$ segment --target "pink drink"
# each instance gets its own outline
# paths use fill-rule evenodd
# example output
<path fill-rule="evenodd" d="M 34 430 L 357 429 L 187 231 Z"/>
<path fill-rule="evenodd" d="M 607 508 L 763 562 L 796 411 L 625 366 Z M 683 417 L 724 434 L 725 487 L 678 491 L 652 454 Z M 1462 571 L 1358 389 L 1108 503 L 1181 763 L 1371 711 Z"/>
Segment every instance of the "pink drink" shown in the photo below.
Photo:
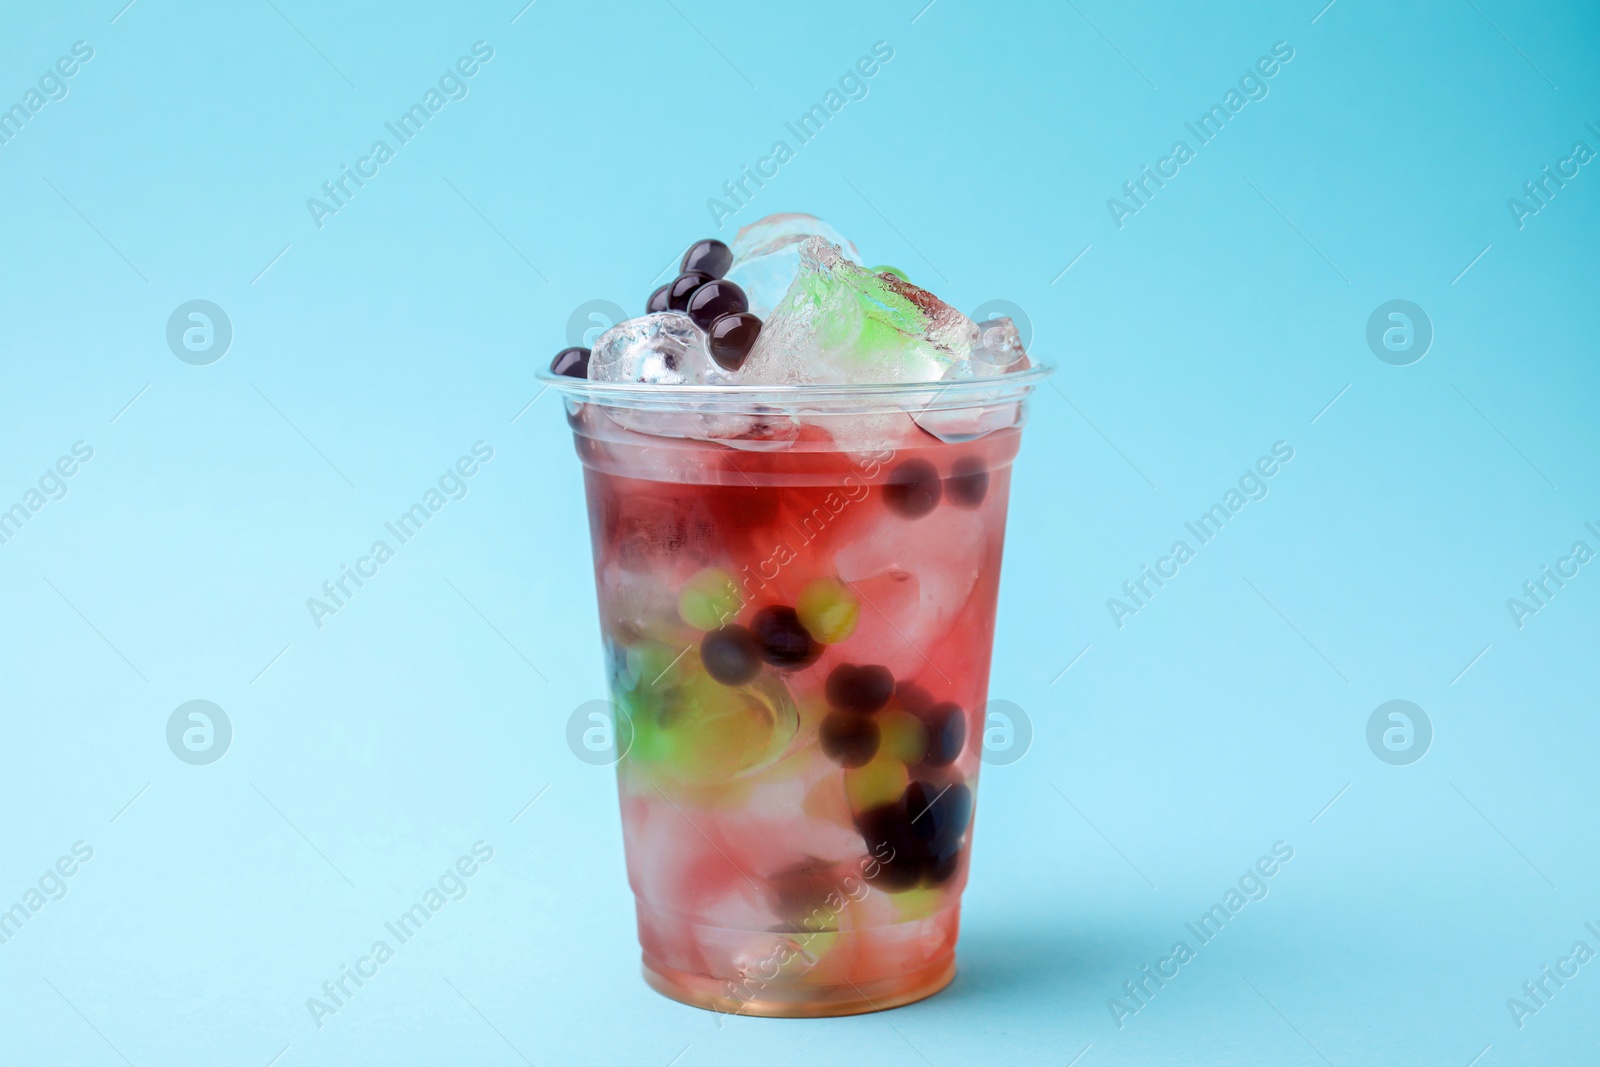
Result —
<path fill-rule="evenodd" d="M 563 382 L 579 454 L 584 462 L 601 622 L 618 725 L 620 805 L 646 980 L 663 994 L 708 1009 L 771 1016 L 842 1015 L 896 1006 L 929 996 L 953 979 L 961 891 L 966 881 L 1011 464 L 1019 446 L 1024 399 L 1040 372 L 947 388 L 938 404 L 964 433 L 940 426 L 942 441 L 887 403 L 910 404 L 908 388 L 825 388 L 685 390 Z M 733 444 L 664 435 L 735 417 L 750 420 L 750 433 Z"/>

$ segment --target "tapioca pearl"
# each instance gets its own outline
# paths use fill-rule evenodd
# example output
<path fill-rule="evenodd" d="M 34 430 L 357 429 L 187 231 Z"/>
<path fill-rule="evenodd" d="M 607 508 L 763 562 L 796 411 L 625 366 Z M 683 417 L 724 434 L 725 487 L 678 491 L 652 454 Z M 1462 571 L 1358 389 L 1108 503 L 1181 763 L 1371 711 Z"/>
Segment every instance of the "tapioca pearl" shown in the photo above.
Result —
<path fill-rule="evenodd" d="M 908 823 L 919 840 L 931 840 L 938 823 L 937 817 L 929 817 L 934 801 L 946 787 L 935 783 L 921 780 L 913 780 L 908 783 L 903 795 L 903 801 L 907 816 Z"/>
<path fill-rule="evenodd" d="M 922 879 L 927 861 L 926 848 L 912 831 L 903 800 L 897 799 L 860 812 L 855 819 L 869 856 L 875 863 L 865 863 L 863 872 L 868 882 L 879 888 L 891 891 L 910 889 Z"/>
<path fill-rule="evenodd" d="M 902 797 L 910 780 L 905 764 L 881 749 L 881 744 L 879 750 L 868 763 L 859 768 L 847 769 L 844 774 L 845 793 L 853 811 L 861 812 L 896 801 Z"/>
<path fill-rule="evenodd" d="M 743 685 L 751 681 L 759 674 L 761 667 L 761 652 L 757 641 L 750 631 L 735 623 L 712 631 L 702 639 L 700 654 L 707 673 L 719 682 L 731 686 Z"/>
<path fill-rule="evenodd" d="M 772 873 L 765 878 L 769 900 L 776 914 L 792 923 L 802 922 L 824 904 L 827 898 L 833 891 L 837 880 L 830 863 L 814 859 L 806 859 Z"/>
<path fill-rule="evenodd" d="M 709 329 L 713 322 L 721 316 L 748 312 L 749 304 L 745 293 L 736 283 L 722 279 L 710 279 L 693 291 L 686 304 L 686 310 L 692 320 L 703 329 Z"/>
<path fill-rule="evenodd" d="M 668 310 L 685 311 L 690 297 L 699 287 L 712 280 L 709 275 L 698 272 L 686 272 L 681 274 L 668 285 Z"/>
<path fill-rule="evenodd" d="M 821 655 L 821 647 L 813 639 L 800 621 L 794 607 L 773 605 L 760 609 L 751 620 L 750 631 L 756 639 L 761 657 L 775 667 L 791 670 L 807 667 Z"/>
<path fill-rule="evenodd" d="M 825 692 L 830 705 L 837 709 L 870 715 L 886 706 L 894 693 L 894 677 L 888 669 L 880 665 L 856 665 L 847 663 L 836 666 L 830 673 L 825 684 Z"/>
<path fill-rule="evenodd" d="M 681 264 L 680 270 L 685 273 L 693 271 L 706 274 L 713 278 L 722 278 L 733 264 L 734 256 L 729 246 L 719 240 L 713 239 L 705 239 L 697 242 L 686 251 Z"/>
<path fill-rule="evenodd" d="M 715 677 L 694 657 L 686 654 L 680 665 L 658 682 L 648 678 L 632 696 L 659 701 L 663 711 L 656 717 L 662 728 L 653 733 L 640 728 L 640 715 L 633 715 L 634 741 L 628 757 L 659 771 L 676 782 L 712 788 L 719 804 L 734 804 L 746 793 L 739 780 L 775 763 L 788 750 L 800 723 L 791 698 L 770 671 L 758 671 L 748 684 L 730 685 Z M 800 800 L 797 789 L 791 799 Z"/>
<path fill-rule="evenodd" d="M 592 350 L 582 347 L 570 347 L 560 351 L 551 362 L 550 369 L 553 374 L 586 379 L 588 375 L 588 364 Z"/>
<path fill-rule="evenodd" d="M 864 874 L 865 879 L 876 888 L 887 892 L 896 893 L 915 889 L 922 882 L 928 863 L 927 858 L 921 855 L 893 854 L 893 858 L 876 866 L 871 875 Z"/>
<path fill-rule="evenodd" d="M 892 469 L 882 489 L 885 504 L 892 511 L 906 518 L 919 518 L 931 512 L 939 504 L 942 493 L 942 484 L 937 470 L 930 461 L 915 458 L 904 461 Z"/>
<path fill-rule="evenodd" d="M 743 365 L 757 341 L 762 325 L 761 320 L 749 312 L 736 312 L 722 315 L 714 320 L 707 329 L 707 348 L 714 361 L 725 370 L 736 371 Z"/>
<path fill-rule="evenodd" d="M 822 578 L 808 583 L 801 592 L 796 602 L 796 610 L 802 624 L 815 639 L 824 644 L 836 644 L 847 639 L 854 630 L 859 619 L 860 607 L 858 597 L 843 583 L 833 578 Z"/>
<path fill-rule="evenodd" d="M 683 585 L 679 597 L 679 614 L 684 621 L 697 629 L 708 631 L 717 629 L 736 617 L 743 603 L 732 575 L 720 568 L 708 567 L 698 572 Z"/>
<path fill-rule="evenodd" d="M 926 879 L 913 889 L 896 893 L 892 900 L 898 922 L 918 922 L 929 919 L 950 906 L 951 902 L 947 893 L 929 884 Z"/>
<path fill-rule="evenodd" d="M 670 309 L 670 298 L 672 283 L 670 282 L 654 290 L 647 301 L 646 314 L 664 312 Z"/>
<path fill-rule="evenodd" d="M 958 758 L 965 744 L 967 729 L 966 715 L 962 708 L 953 702 L 943 702 L 922 713 L 928 732 L 928 747 L 923 762 L 932 767 L 948 766 Z"/>
<path fill-rule="evenodd" d="M 841 712 L 832 712 L 824 719 L 819 728 L 819 741 L 824 754 L 844 768 L 851 769 L 864 766 L 877 754 L 880 742 L 879 726 L 872 718 Z"/>
<path fill-rule="evenodd" d="M 935 857 L 947 856 L 959 848 L 972 814 L 972 793 L 966 785 L 959 782 L 946 785 L 918 780 L 910 783 L 904 796 L 904 803 L 913 836 L 923 843 L 929 855 Z"/>
<path fill-rule="evenodd" d="M 926 874 L 928 882 L 932 885 L 940 885 L 950 880 L 960 868 L 965 853 L 963 849 L 959 848 L 945 856 L 930 857 Z"/>
<path fill-rule="evenodd" d="M 989 473 L 980 457 L 968 455 L 957 459 L 953 465 L 950 477 L 945 480 L 944 487 L 945 494 L 951 503 L 961 507 L 976 508 L 983 502 L 987 492 L 989 481 Z"/>
<path fill-rule="evenodd" d="M 924 759 L 929 747 L 929 731 L 923 721 L 913 714 L 898 708 L 890 708 L 874 716 L 853 716 L 858 719 L 877 723 L 883 750 L 909 766 L 917 764 Z"/>

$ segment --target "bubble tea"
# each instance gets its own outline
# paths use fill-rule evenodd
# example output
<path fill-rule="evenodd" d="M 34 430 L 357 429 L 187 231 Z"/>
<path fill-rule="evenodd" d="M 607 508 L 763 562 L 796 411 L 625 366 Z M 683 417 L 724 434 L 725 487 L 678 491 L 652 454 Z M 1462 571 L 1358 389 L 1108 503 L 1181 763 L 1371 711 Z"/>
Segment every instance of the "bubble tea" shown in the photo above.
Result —
<path fill-rule="evenodd" d="M 562 391 L 585 477 L 606 668 L 615 713 L 623 835 L 647 982 L 668 997 L 721 1012 L 776 1016 L 835 1016 L 892 1007 L 933 995 L 953 978 L 960 900 L 968 865 L 1010 472 L 1030 391 L 1048 371 L 1031 363 L 1008 319 L 976 324 L 890 267 L 864 268 L 855 247 L 817 218 L 778 214 L 742 229 L 732 245 L 701 240 L 686 252 L 679 276 L 648 297 L 647 313 L 555 358 L 548 379 Z"/>

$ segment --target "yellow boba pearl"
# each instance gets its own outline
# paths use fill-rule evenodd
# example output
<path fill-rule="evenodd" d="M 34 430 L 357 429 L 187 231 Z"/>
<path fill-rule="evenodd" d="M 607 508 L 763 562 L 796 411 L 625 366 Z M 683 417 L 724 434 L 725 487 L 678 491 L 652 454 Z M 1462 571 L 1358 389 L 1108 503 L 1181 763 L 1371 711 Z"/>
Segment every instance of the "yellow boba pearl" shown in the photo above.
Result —
<path fill-rule="evenodd" d="M 708 567 L 698 572 L 685 583 L 680 592 L 679 601 L 679 613 L 685 622 L 702 631 L 714 630 L 735 618 L 743 604 L 733 577 L 720 568 Z"/>
<path fill-rule="evenodd" d="M 859 768 L 846 771 L 844 776 L 846 793 L 854 810 L 862 812 L 894 801 L 904 792 L 910 780 L 905 764 L 891 754 L 881 750 L 869 763 Z"/>
<path fill-rule="evenodd" d="M 949 895 L 945 890 L 939 887 L 931 887 L 911 890 L 893 894 L 891 898 L 896 906 L 901 921 L 905 922 L 921 920 L 930 917 L 950 904 Z"/>
<path fill-rule="evenodd" d="M 883 712 L 876 717 L 880 733 L 880 751 L 885 751 L 907 765 L 917 764 L 926 754 L 928 745 L 928 730 L 922 720 L 906 711 L 895 708 Z"/>
<path fill-rule="evenodd" d="M 836 644 L 848 638 L 857 625 L 860 609 L 859 601 L 853 592 L 841 582 L 830 577 L 808 582 L 798 597 L 796 609 L 800 622 L 815 640 L 824 644 Z"/>

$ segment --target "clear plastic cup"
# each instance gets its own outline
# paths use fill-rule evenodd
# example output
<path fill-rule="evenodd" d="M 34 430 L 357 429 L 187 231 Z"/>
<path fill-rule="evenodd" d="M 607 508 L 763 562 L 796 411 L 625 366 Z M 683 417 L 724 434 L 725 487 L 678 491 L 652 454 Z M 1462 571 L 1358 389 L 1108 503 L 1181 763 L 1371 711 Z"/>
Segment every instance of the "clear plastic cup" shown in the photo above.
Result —
<path fill-rule="evenodd" d="M 584 466 L 602 632 L 617 730 L 619 791 L 628 874 L 635 897 L 645 979 L 667 997 L 720 1012 L 793 1017 L 845 1015 L 906 1004 L 934 994 L 954 978 L 961 889 L 966 884 L 1010 474 L 1030 394 L 1048 367 L 968 381 L 873 387 L 651 387 L 548 377 L 561 392 Z"/>

